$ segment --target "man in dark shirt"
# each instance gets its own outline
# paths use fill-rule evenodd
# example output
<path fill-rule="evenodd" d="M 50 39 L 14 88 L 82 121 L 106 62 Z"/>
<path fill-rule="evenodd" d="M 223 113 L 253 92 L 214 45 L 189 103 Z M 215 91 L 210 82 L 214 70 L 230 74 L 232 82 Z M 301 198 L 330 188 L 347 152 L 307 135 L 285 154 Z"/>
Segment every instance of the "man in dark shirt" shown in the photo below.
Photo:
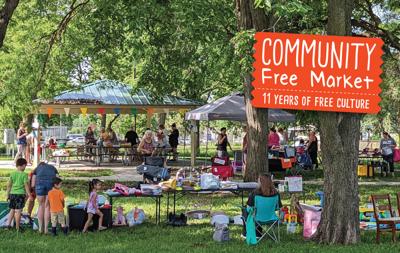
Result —
<path fill-rule="evenodd" d="M 133 127 L 126 133 L 125 137 L 125 141 L 129 143 L 131 143 L 132 147 L 133 147 L 138 144 L 139 140 L 138 136 Z"/>
<path fill-rule="evenodd" d="M 172 127 L 172 131 L 170 135 L 169 136 L 169 143 L 172 149 L 173 154 L 173 158 L 172 161 L 176 161 L 177 159 L 177 148 L 179 141 L 178 142 L 179 136 L 179 132 L 177 128 L 175 123 L 174 123 L 170 126 Z"/>

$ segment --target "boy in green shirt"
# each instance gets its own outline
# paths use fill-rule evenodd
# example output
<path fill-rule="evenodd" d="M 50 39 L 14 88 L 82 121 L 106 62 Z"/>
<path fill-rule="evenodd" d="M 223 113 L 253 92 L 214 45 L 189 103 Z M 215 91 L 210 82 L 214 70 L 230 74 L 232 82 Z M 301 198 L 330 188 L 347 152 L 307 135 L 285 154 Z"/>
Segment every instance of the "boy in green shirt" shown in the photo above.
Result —
<path fill-rule="evenodd" d="M 8 219 L 8 228 L 11 228 L 11 223 L 14 218 L 16 229 L 18 232 L 20 229 L 20 224 L 21 214 L 24 207 L 26 198 L 29 196 L 30 192 L 28 176 L 24 171 L 27 165 L 27 161 L 23 158 L 19 158 L 16 163 L 17 170 L 11 173 L 10 178 L 7 185 L 7 195 L 9 202 L 9 207 L 10 211 Z"/>

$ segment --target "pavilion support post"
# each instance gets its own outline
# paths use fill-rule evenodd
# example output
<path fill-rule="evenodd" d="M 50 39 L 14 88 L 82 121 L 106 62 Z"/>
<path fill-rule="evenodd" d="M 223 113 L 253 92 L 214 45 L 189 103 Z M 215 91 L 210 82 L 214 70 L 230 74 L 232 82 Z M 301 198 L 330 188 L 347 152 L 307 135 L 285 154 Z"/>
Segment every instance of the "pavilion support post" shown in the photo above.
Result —
<path fill-rule="evenodd" d="M 166 116 L 168 114 L 164 113 L 159 113 L 158 116 L 159 117 L 158 120 L 159 125 L 161 125 L 161 124 L 165 126 Z"/>
<path fill-rule="evenodd" d="M 106 128 L 106 117 L 107 119 L 106 114 L 102 114 L 101 117 L 101 126 L 102 128 Z"/>
<path fill-rule="evenodd" d="M 196 158 L 198 153 L 198 149 L 199 145 L 198 146 L 199 134 L 199 121 L 191 120 L 191 166 L 194 167 L 196 163 Z"/>
<path fill-rule="evenodd" d="M 35 129 L 37 130 L 33 129 L 31 130 L 36 131 L 36 134 L 34 134 L 34 155 L 32 164 L 35 169 L 38 165 L 40 161 L 39 147 L 41 135 L 40 134 L 40 125 L 38 119 L 38 115 L 35 115 L 33 120 L 34 124 L 37 128 Z"/>
<path fill-rule="evenodd" d="M 146 128 L 151 128 L 151 124 L 152 114 L 147 113 L 146 118 Z"/>
<path fill-rule="evenodd" d="M 134 114 L 134 128 L 136 132 L 137 130 L 137 116 L 138 115 Z"/>

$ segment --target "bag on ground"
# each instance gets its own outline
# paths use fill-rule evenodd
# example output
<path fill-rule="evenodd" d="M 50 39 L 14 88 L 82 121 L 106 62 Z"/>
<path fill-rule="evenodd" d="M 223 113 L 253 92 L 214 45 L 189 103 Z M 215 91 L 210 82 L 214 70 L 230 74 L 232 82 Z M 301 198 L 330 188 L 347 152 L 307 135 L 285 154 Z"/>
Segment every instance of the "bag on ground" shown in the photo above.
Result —
<path fill-rule="evenodd" d="M 221 224 L 217 223 L 215 226 L 215 228 L 213 236 L 213 240 L 219 242 L 229 241 L 229 229 L 227 225 L 225 224 Z"/>
<path fill-rule="evenodd" d="M 136 207 L 126 214 L 126 221 L 129 227 L 135 226 L 143 223 L 145 219 L 145 214 L 143 210 Z"/>

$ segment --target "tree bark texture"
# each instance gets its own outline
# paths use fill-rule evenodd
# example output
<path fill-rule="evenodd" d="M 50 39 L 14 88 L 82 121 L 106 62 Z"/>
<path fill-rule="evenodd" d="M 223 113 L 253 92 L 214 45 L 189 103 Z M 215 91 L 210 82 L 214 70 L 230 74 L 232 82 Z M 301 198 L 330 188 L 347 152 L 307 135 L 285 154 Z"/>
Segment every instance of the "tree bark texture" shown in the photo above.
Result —
<path fill-rule="evenodd" d="M 320 123 L 321 141 L 322 163 L 324 171 L 324 188 L 325 200 L 322 213 L 321 221 L 314 239 L 320 243 L 333 244 L 353 244 L 358 243 L 360 238 L 359 221 L 359 206 L 357 170 L 360 127 L 360 114 L 343 113 L 319 112 Z M 329 0 L 328 5 L 328 35 L 351 35 L 351 17 L 353 6 L 353 0 Z"/>
<path fill-rule="evenodd" d="M 3 43 L 5 38 L 8 25 L 11 18 L 15 9 L 16 9 L 19 3 L 19 0 L 6 0 L 4 5 L 0 10 L 0 49 L 3 45 Z"/>
<path fill-rule="evenodd" d="M 251 73 L 245 73 L 244 78 L 244 91 L 247 117 L 248 137 L 247 163 L 244 178 L 245 181 L 255 181 L 259 175 L 268 171 L 267 146 L 268 124 L 268 109 L 261 109 L 252 107 L 251 102 L 252 97 L 251 93 L 253 89 L 252 82 L 253 78 Z M 268 28 L 269 20 L 263 9 L 256 9 L 253 0 L 236 0 L 236 9 L 239 31 L 254 29 L 257 31 L 262 31 Z"/>

